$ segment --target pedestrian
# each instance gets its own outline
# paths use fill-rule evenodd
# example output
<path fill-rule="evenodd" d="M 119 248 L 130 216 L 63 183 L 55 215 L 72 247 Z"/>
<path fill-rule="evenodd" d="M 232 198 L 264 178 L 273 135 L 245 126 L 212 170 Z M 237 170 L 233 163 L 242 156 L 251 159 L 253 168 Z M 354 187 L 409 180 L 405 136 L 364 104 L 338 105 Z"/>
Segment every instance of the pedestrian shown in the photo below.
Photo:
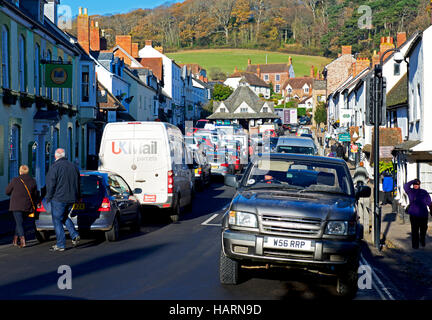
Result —
<path fill-rule="evenodd" d="M 391 174 L 390 174 L 387 169 L 383 174 L 382 186 L 384 194 L 383 200 L 381 204 L 382 205 L 391 204 L 393 203 L 392 194 L 394 187 L 393 178 Z"/>
<path fill-rule="evenodd" d="M 411 229 L 412 244 L 412 248 L 417 249 L 419 248 L 419 242 L 423 248 L 425 246 L 426 234 L 427 230 L 428 216 L 428 207 L 432 210 L 432 205 L 431 198 L 429 194 L 426 190 L 420 188 L 421 183 L 419 179 L 414 179 L 404 184 L 404 189 L 409 199 L 409 204 L 406 211 L 410 215 Z"/>
<path fill-rule="evenodd" d="M 345 149 L 341 143 L 339 142 L 338 141 L 336 148 L 336 155 L 338 158 L 345 159 Z"/>
<path fill-rule="evenodd" d="M 79 170 L 73 163 L 66 159 L 65 150 L 60 148 L 55 151 L 55 162 L 50 168 L 46 177 L 46 186 L 47 192 L 45 198 L 46 202 L 51 203 L 51 213 L 57 241 L 55 245 L 50 248 L 51 251 L 64 251 L 66 246 L 66 240 L 63 225 L 65 225 L 68 230 L 74 246 L 78 245 L 80 238 L 79 234 L 75 229 L 74 224 L 68 215 L 72 208 L 74 203 L 79 202 L 80 192 L 80 174 Z"/>
<path fill-rule="evenodd" d="M 364 166 L 364 162 L 360 161 L 359 165 L 354 172 L 353 178 L 353 182 L 355 186 L 363 185 L 367 185 L 369 181 L 369 175 L 365 167 Z"/>
<path fill-rule="evenodd" d="M 13 246 L 18 246 L 18 239 L 19 241 L 19 247 L 21 248 L 26 247 L 24 227 L 23 223 L 25 218 L 31 213 L 34 213 L 36 208 L 34 204 L 38 202 L 37 189 L 37 185 L 35 179 L 33 179 L 29 173 L 29 168 L 26 164 L 19 167 L 19 176 L 12 179 L 6 189 L 6 195 L 10 196 L 9 211 L 13 212 L 13 214 L 16 226 L 13 241 Z"/>

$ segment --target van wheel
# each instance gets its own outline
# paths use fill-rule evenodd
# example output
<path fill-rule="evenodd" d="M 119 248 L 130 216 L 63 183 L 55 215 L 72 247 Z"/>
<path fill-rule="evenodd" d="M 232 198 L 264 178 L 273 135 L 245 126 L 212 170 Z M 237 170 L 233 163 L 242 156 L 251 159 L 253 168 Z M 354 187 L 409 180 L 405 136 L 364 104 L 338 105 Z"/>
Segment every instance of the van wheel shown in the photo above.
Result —
<path fill-rule="evenodd" d="M 172 207 L 170 214 L 170 218 L 173 223 L 178 222 L 180 214 L 180 200 L 178 197 L 178 199 L 175 203 L 174 207 Z"/>
<path fill-rule="evenodd" d="M 220 252 L 219 271 L 220 283 L 223 284 L 236 285 L 239 283 L 240 273 L 240 264 L 236 261 L 231 259 L 226 256 L 225 255 L 222 248 Z"/>
<path fill-rule="evenodd" d="M 40 244 L 44 242 L 49 241 L 50 237 L 50 232 L 48 231 L 36 231 L 35 234 L 36 238 Z"/>
<path fill-rule="evenodd" d="M 117 241 L 119 238 L 119 231 L 120 227 L 119 225 L 118 216 L 116 215 L 114 219 L 113 224 L 111 230 L 105 232 L 105 237 L 107 241 L 112 242 Z"/>

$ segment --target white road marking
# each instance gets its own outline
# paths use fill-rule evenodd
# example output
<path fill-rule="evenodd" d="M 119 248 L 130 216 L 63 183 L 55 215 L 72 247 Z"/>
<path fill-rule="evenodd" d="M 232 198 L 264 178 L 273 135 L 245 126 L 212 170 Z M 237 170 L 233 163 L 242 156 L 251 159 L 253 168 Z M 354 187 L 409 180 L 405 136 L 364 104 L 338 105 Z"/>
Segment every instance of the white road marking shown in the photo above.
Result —
<path fill-rule="evenodd" d="M 213 220 L 218 216 L 219 216 L 219 214 L 215 214 L 212 216 L 201 224 L 201 225 L 210 226 L 221 226 L 221 224 L 210 224 L 209 222 Z"/>
<path fill-rule="evenodd" d="M 372 281 L 372 284 L 375 290 L 376 290 L 383 300 L 396 300 L 385 286 L 381 280 L 371 267 L 372 275 L 373 279 L 377 280 L 378 286 L 376 285 L 375 281 Z M 361 254 L 360 259 L 360 260 L 363 265 L 367 265 L 370 266 L 367 262 L 365 258 Z"/>

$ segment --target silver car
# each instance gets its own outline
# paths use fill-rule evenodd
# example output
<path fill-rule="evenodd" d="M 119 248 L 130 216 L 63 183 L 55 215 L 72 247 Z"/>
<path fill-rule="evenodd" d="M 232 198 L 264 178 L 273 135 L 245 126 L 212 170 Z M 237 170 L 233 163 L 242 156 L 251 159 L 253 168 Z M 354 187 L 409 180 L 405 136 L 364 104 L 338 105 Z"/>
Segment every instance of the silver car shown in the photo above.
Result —
<path fill-rule="evenodd" d="M 308 137 L 285 136 L 281 136 L 278 140 L 276 147 L 276 153 L 290 153 L 299 154 L 314 155 L 318 155 L 318 149 L 312 139 Z"/>

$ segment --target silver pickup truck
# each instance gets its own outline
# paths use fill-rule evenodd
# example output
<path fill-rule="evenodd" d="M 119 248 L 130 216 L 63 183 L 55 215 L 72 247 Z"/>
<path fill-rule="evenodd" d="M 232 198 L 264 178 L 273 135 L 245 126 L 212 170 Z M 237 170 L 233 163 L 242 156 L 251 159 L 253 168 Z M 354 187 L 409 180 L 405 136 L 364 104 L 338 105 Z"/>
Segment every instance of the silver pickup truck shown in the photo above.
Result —
<path fill-rule="evenodd" d="M 220 283 L 225 284 L 236 284 L 241 280 L 242 266 L 285 266 L 305 268 L 309 270 L 316 270 L 337 275 L 337 290 L 341 296 L 354 297 L 357 291 L 357 283 L 360 247 L 363 232 L 357 216 L 357 199 L 370 196 L 371 190 L 366 186 L 360 186 L 355 189 L 346 163 L 342 160 L 308 155 L 288 154 L 271 154 L 255 158 L 249 165 L 240 181 L 235 176 L 229 175 L 225 177 L 225 185 L 236 187 L 237 191 L 223 220 L 221 237 L 222 247 L 220 258 Z"/>

